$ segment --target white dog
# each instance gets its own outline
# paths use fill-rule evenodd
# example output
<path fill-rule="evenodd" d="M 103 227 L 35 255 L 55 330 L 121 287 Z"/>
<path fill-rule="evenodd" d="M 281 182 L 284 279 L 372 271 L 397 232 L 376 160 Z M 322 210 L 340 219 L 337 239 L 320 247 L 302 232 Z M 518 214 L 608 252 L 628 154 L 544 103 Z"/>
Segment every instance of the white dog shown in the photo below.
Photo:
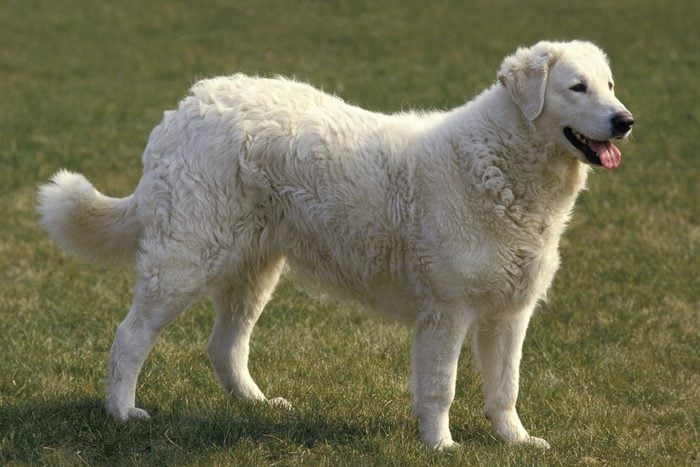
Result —
<path fill-rule="evenodd" d="M 148 414 L 134 405 L 137 374 L 161 330 L 203 294 L 209 294 L 217 314 L 208 349 L 214 370 L 225 391 L 239 398 L 287 405 L 283 398 L 267 399 L 248 372 L 249 341 L 254 326 L 287 263 L 309 280 L 323 284 L 374 309 L 412 324 L 414 331 L 411 365 L 413 407 L 423 441 L 436 450 L 456 446 L 449 429 L 448 412 L 454 396 L 458 357 L 468 329 L 472 329 L 474 353 L 483 376 L 484 411 L 497 434 L 508 442 L 548 446 L 545 440 L 528 435 L 516 412 L 521 349 L 530 317 L 538 301 L 544 297 L 558 266 L 558 243 L 591 165 L 615 169 L 622 154 L 609 140 L 629 135 L 634 118 L 614 95 L 612 77 L 605 53 L 589 42 L 541 42 L 504 59 L 497 82 L 468 104 L 448 112 L 385 115 L 362 110 L 304 84 L 282 79 L 261 79 L 240 75 L 199 81 L 175 111 L 169 111 L 151 134 L 143 156 L 144 173 L 134 194 L 120 200 L 101 195 L 83 176 L 60 170 L 39 192 L 41 223 L 55 241 L 67 251 L 91 260 L 119 260 L 136 256 L 136 281 L 132 307 L 116 332 L 107 370 L 106 408 L 117 419 L 148 418 Z"/>

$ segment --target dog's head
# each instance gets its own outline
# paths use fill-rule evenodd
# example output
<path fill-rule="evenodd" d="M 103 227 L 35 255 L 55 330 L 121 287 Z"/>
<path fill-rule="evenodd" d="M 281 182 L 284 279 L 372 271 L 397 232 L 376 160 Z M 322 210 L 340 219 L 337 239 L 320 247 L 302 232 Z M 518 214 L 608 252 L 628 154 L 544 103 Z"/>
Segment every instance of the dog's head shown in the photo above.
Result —
<path fill-rule="evenodd" d="M 539 133 L 582 161 L 610 169 L 616 168 L 620 164 L 621 152 L 609 140 L 628 137 L 634 123 L 633 116 L 615 96 L 613 78 L 607 58 L 603 51 L 591 43 L 582 41 L 566 42 L 540 42 L 529 48 L 521 48 L 505 59 L 498 74 L 498 78 L 527 119 L 536 127 Z"/>

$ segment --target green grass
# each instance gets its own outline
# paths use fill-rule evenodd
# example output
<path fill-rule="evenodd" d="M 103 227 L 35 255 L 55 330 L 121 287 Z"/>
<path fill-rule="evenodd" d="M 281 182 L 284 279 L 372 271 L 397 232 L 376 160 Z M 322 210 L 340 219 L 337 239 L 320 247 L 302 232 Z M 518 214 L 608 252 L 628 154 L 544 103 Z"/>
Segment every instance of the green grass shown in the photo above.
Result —
<path fill-rule="evenodd" d="M 0 142 L 0 356 L 0 464 L 129 464 L 133 463 L 242 464 L 467 464 L 482 465 L 599 464 L 658 465 L 697 464 L 700 415 L 700 287 L 698 283 L 700 228 L 698 149 L 700 49 L 700 3 L 693 1 L 438 1 L 252 2 L 123 1 L 115 2 L 0 0 Z M 492 82 L 501 59 L 520 45 L 544 38 L 589 38 L 600 44 L 611 57 L 620 96 L 637 117 L 633 139 L 623 147 L 623 166 L 614 173 L 595 172 L 562 244 L 563 263 L 547 302 L 533 320 L 523 354 L 520 412 L 528 430 L 552 443 L 551 451 L 508 447 L 495 439 L 481 413 L 480 383 L 465 345 L 451 427 L 462 449 L 441 455 L 424 449 L 410 414 L 407 386 L 409 330 L 344 305 L 317 302 L 285 279 L 256 329 L 252 351 L 252 372 L 267 395 L 287 397 L 296 407 L 290 412 L 227 400 L 214 381 L 203 349 L 214 317 L 208 304 L 199 304 L 164 333 L 142 372 L 138 401 L 155 416 L 151 422 L 120 425 L 105 416 L 101 403 L 103 371 L 114 330 L 130 305 L 131 271 L 85 265 L 58 252 L 36 225 L 35 187 L 62 166 L 85 173 L 106 194 L 130 194 L 140 177 L 140 153 L 151 129 L 196 78 L 234 72 L 293 75 L 370 109 L 443 108 L 460 105 Z"/>

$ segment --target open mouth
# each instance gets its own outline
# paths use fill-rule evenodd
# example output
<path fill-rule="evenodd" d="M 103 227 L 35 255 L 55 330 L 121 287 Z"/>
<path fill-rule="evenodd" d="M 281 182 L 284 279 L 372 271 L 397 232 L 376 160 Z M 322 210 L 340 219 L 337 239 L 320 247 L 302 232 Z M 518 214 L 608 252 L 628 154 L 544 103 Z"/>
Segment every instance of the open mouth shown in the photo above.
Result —
<path fill-rule="evenodd" d="M 563 131 L 565 136 L 572 145 L 584 154 L 585 158 L 590 164 L 603 166 L 608 169 L 614 169 L 619 166 L 621 159 L 621 151 L 609 141 L 600 141 L 594 140 L 576 131 L 569 127 L 565 127 Z"/>

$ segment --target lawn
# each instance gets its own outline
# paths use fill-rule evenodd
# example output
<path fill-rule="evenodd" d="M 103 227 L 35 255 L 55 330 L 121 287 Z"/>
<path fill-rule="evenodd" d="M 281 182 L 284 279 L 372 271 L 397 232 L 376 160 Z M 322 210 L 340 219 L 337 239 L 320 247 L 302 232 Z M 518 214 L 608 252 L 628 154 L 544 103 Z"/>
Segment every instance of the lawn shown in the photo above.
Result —
<path fill-rule="evenodd" d="M 697 158 L 700 111 L 700 3 L 695 1 L 622 0 L 612 1 L 321 1 L 251 2 L 0 0 L 0 211 L 0 430 L 0 464 L 286 464 L 661 465 L 698 464 L 700 413 L 700 206 L 700 170 Z M 257 327 L 252 346 L 251 371 L 266 394 L 286 397 L 295 406 L 291 412 L 229 400 L 214 381 L 204 349 L 214 316 L 208 303 L 200 303 L 165 331 L 142 371 L 138 400 L 154 416 L 152 421 L 120 424 L 106 417 L 102 405 L 102 381 L 112 335 L 131 302 L 132 271 L 84 264 L 59 252 L 36 224 L 35 187 L 62 166 L 83 173 L 103 192 L 119 197 L 131 193 L 140 176 L 140 155 L 150 130 L 198 78 L 241 71 L 251 74 L 293 76 L 375 111 L 455 107 L 492 83 L 501 60 L 516 48 L 546 38 L 587 38 L 600 44 L 611 57 L 619 96 L 636 116 L 634 136 L 623 146 L 623 164 L 616 172 L 592 174 L 562 245 L 562 266 L 548 298 L 531 323 L 522 364 L 520 413 L 529 431 L 550 441 L 551 451 L 507 446 L 495 439 L 481 413 L 480 381 L 465 345 L 460 363 L 456 400 L 451 412 L 453 435 L 463 446 L 451 453 L 431 453 L 421 443 L 410 411 L 407 382 L 410 330 L 345 304 L 319 299 L 289 277 L 283 281 Z"/>

